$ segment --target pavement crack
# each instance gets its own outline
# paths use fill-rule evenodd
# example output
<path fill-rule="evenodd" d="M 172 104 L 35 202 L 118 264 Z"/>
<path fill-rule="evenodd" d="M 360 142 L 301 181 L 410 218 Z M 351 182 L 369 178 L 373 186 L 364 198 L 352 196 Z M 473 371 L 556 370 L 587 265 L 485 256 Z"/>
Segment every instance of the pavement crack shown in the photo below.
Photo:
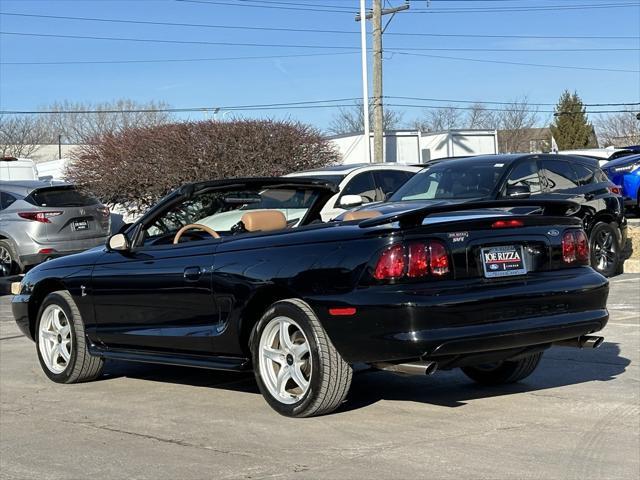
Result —
<path fill-rule="evenodd" d="M 60 422 L 70 424 L 88 427 L 100 430 L 123 434 L 145 439 L 147 439 L 169 444 L 193 448 L 201 449 L 217 453 L 229 455 L 233 455 L 252 458 L 255 456 L 248 453 L 215 448 L 210 446 L 188 442 L 180 439 L 167 438 L 154 435 L 141 433 L 109 426 L 98 424 L 91 422 L 83 422 L 64 420 L 60 420 Z"/>

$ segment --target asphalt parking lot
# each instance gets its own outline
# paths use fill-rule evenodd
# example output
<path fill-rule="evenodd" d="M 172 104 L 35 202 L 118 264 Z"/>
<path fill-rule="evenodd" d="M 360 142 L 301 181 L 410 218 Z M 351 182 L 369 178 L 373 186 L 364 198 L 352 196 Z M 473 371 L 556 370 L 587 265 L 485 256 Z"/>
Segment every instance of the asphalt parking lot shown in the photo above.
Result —
<path fill-rule="evenodd" d="M 190 369 L 128 364 L 109 364 L 104 380 L 80 385 L 62 386 L 49 382 L 39 368 L 33 343 L 20 335 L 9 312 L 9 297 L 0 297 L 0 477 L 10 479 L 84 479 L 89 477 L 116 479 L 196 479 L 323 478 L 540 479 L 636 479 L 640 468 L 640 275 L 626 274 L 612 280 L 609 306 L 612 319 L 603 334 L 607 339 L 600 349 L 588 351 L 560 347 L 547 351 L 538 370 L 522 384 L 496 388 L 477 387 L 457 371 L 439 372 L 431 377 L 399 377 L 382 372 L 357 374 L 349 401 L 338 413 L 321 418 L 294 420 L 279 416 L 264 403 L 251 376 Z"/>

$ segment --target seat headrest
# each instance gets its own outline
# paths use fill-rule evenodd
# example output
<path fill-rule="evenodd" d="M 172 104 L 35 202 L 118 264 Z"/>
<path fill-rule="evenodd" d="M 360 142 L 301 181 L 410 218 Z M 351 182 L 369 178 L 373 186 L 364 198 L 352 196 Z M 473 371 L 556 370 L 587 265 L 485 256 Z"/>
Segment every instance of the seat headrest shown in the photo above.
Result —
<path fill-rule="evenodd" d="M 382 215 L 382 213 L 378 211 L 372 210 L 364 210 L 360 211 L 347 212 L 344 216 L 343 221 L 365 220 L 378 217 Z"/>
<path fill-rule="evenodd" d="M 242 217 L 241 220 L 245 228 L 248 232 L 267 231 L 273 231 L 285 229 L 287 226 L 286 218 L 283 213 L 277 210 L 262 210 L 245 213 Z"/>

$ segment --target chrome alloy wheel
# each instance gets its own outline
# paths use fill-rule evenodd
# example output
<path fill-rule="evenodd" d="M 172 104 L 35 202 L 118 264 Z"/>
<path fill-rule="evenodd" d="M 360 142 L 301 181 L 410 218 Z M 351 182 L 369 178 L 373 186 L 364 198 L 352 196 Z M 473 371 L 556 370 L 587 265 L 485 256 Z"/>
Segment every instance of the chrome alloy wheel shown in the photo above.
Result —
<path fill-rule="evenodd" d="M 48 369 L 55 374 L 61 374 L 67 367 L 71 358 L 72 346 L 72 340 L 70 324 L 68 319 L 64 311 L 59 306 L 52 304 L 44 310 L 40 324 L 38 339 L 38 344 L 41 356 Z"/>
<path fill-rule="evenodd" d="M 292 404 L 301 400 L 308 391 L 312 372 L 312 362 L 308 340 L 299 325 L 289 317 L 279 316 L 271 320 L 263 330 L 259 344 L 259 366 L 261 378 L 271 395 L 280 402 L 286 404 Z"/>
<path fill-rule="evenodd" d="M 0 276 L 7 276 L 11 274 L 11 269 L 13 261 L 11 254 L 5 246 L 0 246 Z"/>
<path fill-rule="evenodd" d="M 615 240 L 613 232 L 601 231 L 594 240 L 593 245 L 594 255 L 596 263 L 596 268 L 601 271 L 607 270 L 612 263 L 615 262 Z"/>

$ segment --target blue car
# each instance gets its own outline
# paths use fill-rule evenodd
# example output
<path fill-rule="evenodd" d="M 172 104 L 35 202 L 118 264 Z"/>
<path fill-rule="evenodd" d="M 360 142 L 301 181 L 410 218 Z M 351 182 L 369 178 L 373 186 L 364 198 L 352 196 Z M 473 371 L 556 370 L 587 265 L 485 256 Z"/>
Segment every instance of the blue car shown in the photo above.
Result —
<path fill-rule="evenodd" d="M 622 195 L 624 199 L 625 206 L 629 208 L 640 208 L 640 154 L 622 157 L 608 162 L 601 167 L 612 182 L 622 188 Z"/>

